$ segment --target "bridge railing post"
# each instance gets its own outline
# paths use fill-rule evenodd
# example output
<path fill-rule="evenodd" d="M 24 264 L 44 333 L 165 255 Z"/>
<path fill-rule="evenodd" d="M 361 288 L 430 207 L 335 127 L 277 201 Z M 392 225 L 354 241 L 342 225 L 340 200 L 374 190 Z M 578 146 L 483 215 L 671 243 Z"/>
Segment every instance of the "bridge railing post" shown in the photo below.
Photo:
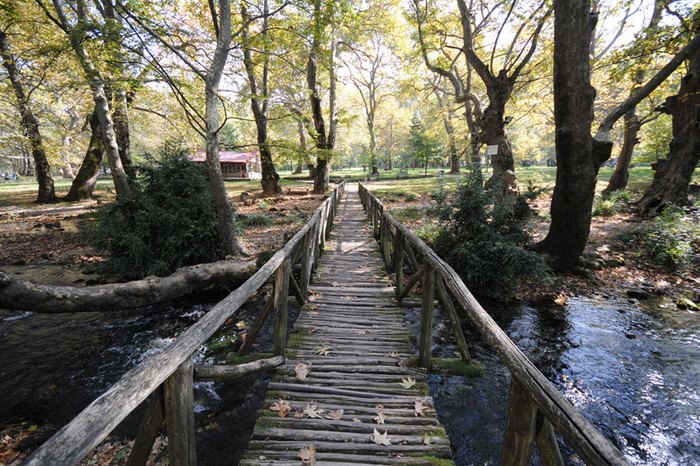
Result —
<path fill-rule="evenodd" d="M 164 420 L 164 402 L 163 389 L 162 386 L 149 396 L 146 402 L 146 408 L 133 445 L 127 461 L 126 466 L 145 466 L 152 450 L 154 444 Z"/>
<path fill-rule="evenodd" d="M 308 290 L 313 263 L 314 249 L 314 236 L 315 228 L 311 228 L 306 235 L 302 247 L 300 275 L 300 283 L 299 283 L 302 295 L 306 298 L 308 297 Z"/>
<path fill-rule="evenodd" d="M 276 319 L 275 324 L 273 351 L 274 355 L 279 356 L 284 356 L 286 343 L 287 317 L 288 317 L 287 308 L 287 303 L 289 291 L 289 284 L 291 272 L 291 258 L 286 258 L 277 270 L 275 277 L 274 306 Z"/>
<path fill-rule="evenodd" d="M 435 271 L 430 265 L 426 263 L 423 270 L 422 293 L 422 309 L 419 348 L 419 365 L 424 368 L 430 370 L 431 364 L 432 340 L 433 342 L 432 333 L 434 298 L 435 280 Z"/>
<path fill-rule="evenodd" d="M 164 395 L 165 417 L 168 439 L 168 446 L 170 465 L 175 466 L 197 466 L 196 453 L 194 410 L 193 379 L 194 365 L 190 357 L 164 382 Z"/>
<path fill-rule="evenodd" d="M 403 235 L 400 230 L 397 230 L 394 239 L 395 243 L 394 247 L 395 255 L 394 263 L 395 267 L 396 279 L 396 285 L 395 289 L 397 298 L 400 295 L 402 290 L 404 277 L 404 240 Z"/>

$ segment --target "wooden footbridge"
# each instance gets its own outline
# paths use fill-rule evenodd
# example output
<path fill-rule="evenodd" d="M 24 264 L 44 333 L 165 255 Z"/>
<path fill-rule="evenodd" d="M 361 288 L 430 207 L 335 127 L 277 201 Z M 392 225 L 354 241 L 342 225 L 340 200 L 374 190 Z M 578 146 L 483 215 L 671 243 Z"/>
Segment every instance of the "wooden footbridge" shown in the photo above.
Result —
<path fill-rule="evenodd" d="M 154 355 L 132 370 L 28 458 L 25 465 L 73 465 L 108 436 L 121 421 L 142 403 L 148 404 L 127 465 L 144 465 L 162 425 L 167 430 L 170 465 L 196 465 L 193 380 L 222 380 L 255 370 L 275 368 L 247 453 L 240 464 L 251 465 L 352 464 L 452 465 L 449 440 L 436 415 L 426 382 L 426 373 L 431 369 L 432 319 L 435 300 L 448 317 L 462 358 L 469 361 L 469 353 L 461 328 L 460 316 L 465 316 L 510 370 L 512 377 L 503 442 L 502 465 L 530 465 L 535 446 L 544 465 L 562 465 L 559 443 L 564 442 L 588 465 L 627 465 L 622 453 L 580 414 L 517 348 L 475 299 L 454 271 L 417 237 L 385 211 L 382 203 L 362 186 L 341 184 L 322 204 L 297 234 L 244 284 L 230 294 L 161 353 Z M 254 324 L 242 352 L 248 351 L 256 334 L 268 316 L 275 316 L 274 357 L 236 366 L 193 366 L 192 355 L 270 279 L 274 280 L 274 296 Z M 405 301 L 411 290 L 420 290 L 421 322 L 416 359 L 411 335 L 404 322 Z M 290 293 L 303 305 L 292 333 L 287 337 L 287 304 Z"/>

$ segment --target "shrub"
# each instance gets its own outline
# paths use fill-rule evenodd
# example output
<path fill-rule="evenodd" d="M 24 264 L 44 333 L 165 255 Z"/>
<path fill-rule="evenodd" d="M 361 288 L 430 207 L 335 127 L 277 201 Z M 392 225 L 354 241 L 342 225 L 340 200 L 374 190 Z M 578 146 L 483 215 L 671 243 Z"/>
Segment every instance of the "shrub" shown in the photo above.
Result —
<path fill-rule="evenodd" d="M 253 227 L 264 227 L 273 225 L 275 223 L 273 219 L 263 214 L 253 214 L 251 215 L 242 215 L 238 216 L 238 224 L 242 229 Z"/>
<path fill-rule="evenodd" d="M 179 267 L 217 260 L 223 256 L 223 249 L 218 228 L 215 210 L 203 167 L 193 164 L 185 159 L 186 150 L 180 143 L 167 142 L 161 150 L 162 162 L 154 162 L 142 168 L 138 185 L 134 186 L 132 198 L 103 206 L 98 209 L 95 224 L 90 233 L 93 243 L 101 250 L 109 252 L 110 256 L 105 266 L 107 272 L 126 278 L 139 278 L 149 275 L 167 275 Z"/>
<path fill-rule="evenodd" d="M 522 279 L 545 280 L 552 276 L 543 256 L 523 248 L 530 240 L 524 224 L 531 214 L 526 195 L 501 196 L 492 194 L 500 190 L 487 191 L 476 181 L 468 179 L 459 185 L 451 200 L 443 188 L 433 195 L 437 202 L 436 211 L 442 227 L 433 242 L 434 248 L 460 275 L 466 284 L 475 294 L 496 298 L 507 298 L 517 290 Z"/>
<path fill-rule="evenodd" d="M 631 193 L 626 190 L 618 190 L 607 196 L 597 197 L 594 203 L 592 214 L 594 216 L 605 216 L 603 217 L 611 216 L 626 210 L 631 199 Z"/>
<path fill-rule="evenodd" d="M 682 209 L 675 207 L 668 207 L 659 215 L 653 219 L 646 222 L 632 231 L 630 237 L 630 246 L 640 251 L 641 255 L 656 264 L 669 270 L 676 270 L 700 258 L 700 215 L 696 212 L 686 214 Z"/>
<path fill-rule="evenodd" d="M 390 213 L 399 221 L 404 222 L 407 220 L 415 220 L 421 218 L 424 214 L 422 208 L 408 207 L 409 208 L 393 209 Z"/>

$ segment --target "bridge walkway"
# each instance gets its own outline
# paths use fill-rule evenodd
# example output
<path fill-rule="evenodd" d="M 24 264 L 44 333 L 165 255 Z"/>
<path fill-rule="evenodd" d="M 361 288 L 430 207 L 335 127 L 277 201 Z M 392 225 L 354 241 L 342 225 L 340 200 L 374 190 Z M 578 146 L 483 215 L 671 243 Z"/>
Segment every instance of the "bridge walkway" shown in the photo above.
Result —
<path fill-rule="evenodd" d="M 408 367 L 411 360 L 415 360 L 415 351 L 404 318 L 406 307 L 399 305 L 361 205 L 356 185 L 348 185 L 338 211 L 335 227 L 326 245 L 310 289 L 310 302 L 302 309 L 287 343 L 287 364 L 278 369 L 269 386 L 266 400 L 260 412 L 248 450 L 240 465 L 288 465 L 311 464 L 385 465 L 406 464 L 415 465 L 452 464 L 449 440 L 438 420 L 428 390 L 425 372 Z"/>

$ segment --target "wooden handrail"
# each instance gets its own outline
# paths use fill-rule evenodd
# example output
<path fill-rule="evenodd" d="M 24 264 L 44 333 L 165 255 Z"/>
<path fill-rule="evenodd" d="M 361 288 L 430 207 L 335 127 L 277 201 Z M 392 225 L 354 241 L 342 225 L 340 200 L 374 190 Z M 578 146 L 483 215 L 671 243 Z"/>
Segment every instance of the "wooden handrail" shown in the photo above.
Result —
<path fill-rule="evenodd" d="M 310 243 L 305 240 L 307 235 L 317 235 L 320 225 L 330 230 L 329 216 L 334 215 L 344 190 L 344 181 L 333 192 L 315 211 L 310 220 L 247 281 L 221 301 L 181 335 L 163 351 L 150 357 L 124 374 L 120 380 L 94 401 L 32 454 L 23 464 L 49 466 L 75 464 L 106 437 L 125 418 L 153 393 L 184 364 L 188 364 L 193 353 L 203 344 L 262 286 L 275 274 L 282 264 L 291 260 L 297 248 L 306 245 L 313 247 L 316 255 L 322 251 L 317 242 L 322 239 L 317 236 Z"/>
<path fill-rule="evenodd" d="M 442 279 L 446 288 L 466 313 L 475 328 L 497 354 L 526 393 L 536 403 L 539 410 L 557 431 L 587 464 L 598 465 L 629 465 L 621 452 L 586 419 L 575 408 L 520 350 L 484 309 L 468 289 L 454 269 L 442 259 L 414 233 L 391 215 L 380 200 L 360 183 L 359 194 L 369 219 L 372 219 L 375 229 L 375 237 L 386 237 L 390 242 L 389 226 L 393 227 L 397 233 L 401 235 L 404 247 L 409 246 L 421 256 L 424 266 L 434 270 Z M 383 235 L 376 230 L 387 225 L 387 234 Z"/>

